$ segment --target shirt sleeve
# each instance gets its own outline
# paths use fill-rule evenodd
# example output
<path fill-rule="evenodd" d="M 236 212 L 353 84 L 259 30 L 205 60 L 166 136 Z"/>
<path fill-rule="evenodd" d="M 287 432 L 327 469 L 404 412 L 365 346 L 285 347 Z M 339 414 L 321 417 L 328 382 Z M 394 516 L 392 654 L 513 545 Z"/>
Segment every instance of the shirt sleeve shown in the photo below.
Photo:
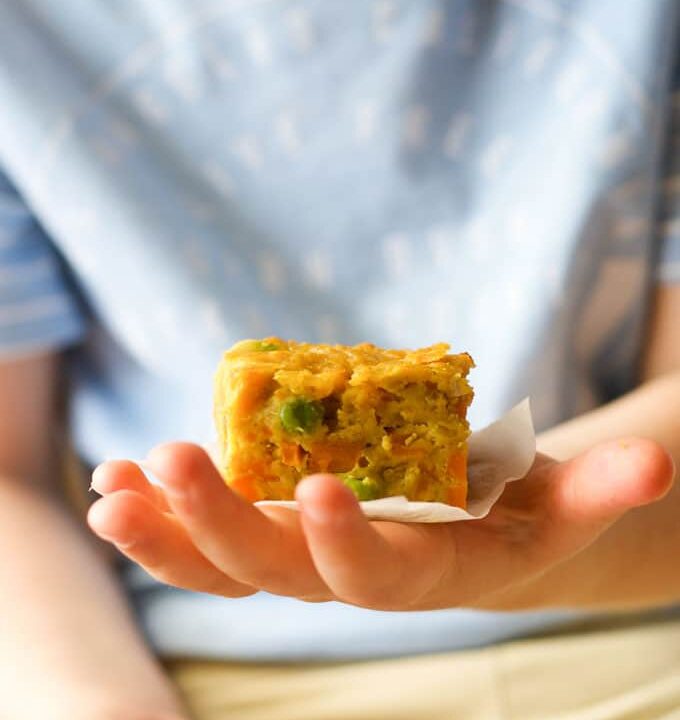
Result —
<path fill-rule="evenodd" d="M 670 124 L 667 135 L 666 155 L 664 159 L 666 171 L 662 189 L 662 197 L 660 219 L 658 234 L 660 242 L 657 270 L 657 278 L 660 283 L 680 283 L 680 49 L 678 49 L 670 98 Z"/>
<path fill-rule="evenodd" d="M 85 322 L 74 286 L 69 280 L 64 266 L 53 244 L 8 178 L 0 172 L 0 358 L 60 348 L 76 343 L 84 334 Z"/>

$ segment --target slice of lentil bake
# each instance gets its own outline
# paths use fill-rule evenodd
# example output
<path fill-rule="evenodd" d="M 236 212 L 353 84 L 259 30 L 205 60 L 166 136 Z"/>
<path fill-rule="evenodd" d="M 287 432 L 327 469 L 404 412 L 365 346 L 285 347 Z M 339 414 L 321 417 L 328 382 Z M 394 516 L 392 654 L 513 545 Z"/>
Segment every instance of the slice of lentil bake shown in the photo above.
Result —
<path fill-rule="evenodd" d="M 466 377 L 474 362 L 467 353 L 449 354 L 449 346 L 443 342 L 420 350 L 384 350 L 368 343 L 351 347 L 306 344 L 271 338 L 240 341 L 224 354 L 216 375 L 214 412 L 220 443 L 220 468 L 228 484 L 249 501 L 294 499 L 295 485 L 306 475 L 321 472 L 336 473 L 361 501 L 402 494 L 410 500 L 435 501 L 465 507 L 467 491 L 467 441 L 470 431 L 465 415 L 474 395 Z"/>

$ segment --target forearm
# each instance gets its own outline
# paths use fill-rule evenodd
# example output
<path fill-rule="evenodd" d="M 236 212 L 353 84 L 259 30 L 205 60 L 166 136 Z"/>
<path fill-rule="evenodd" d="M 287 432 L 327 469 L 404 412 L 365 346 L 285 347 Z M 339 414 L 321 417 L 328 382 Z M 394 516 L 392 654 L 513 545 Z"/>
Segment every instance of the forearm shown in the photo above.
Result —
<path fill-rule="evenodd" d="M 501 599 L 497 605 L 506 609 L 541 607 L 576 607 L 610 609 L 630 609 L 652 607 L 680 601 L 680 576 L 677 559 L 680 555 L 680 486 L 676 483 L 670 493 L 659 502 L 628 512 L 585 550 L 551 570 L 535 581 Z M 620 399 L 586 415 L 557 427 L 539 437 L 538 449 L 559 459 L 566 459 L 603 440 L 634 435 L 653 439 L 664 446 L 674 458 L 676 466 L 680 466 L 680 373 L 673 373 L 649 382 Z"/>
<path fill-rule="evenodd" d="M 0 565 L 0 656 L 6 660 L 0 664 L 0 687 L 4 688 L 1 703 L 3 716 L 31 719 L 96 717 L 163 718 L 178 717 L 178 705 L 169 684 L 137 633 L 116 583 L 89 539 L 58 503 L 26 482 L 0 477 L 0 545 L 3 549 L 3 559 Z"/>

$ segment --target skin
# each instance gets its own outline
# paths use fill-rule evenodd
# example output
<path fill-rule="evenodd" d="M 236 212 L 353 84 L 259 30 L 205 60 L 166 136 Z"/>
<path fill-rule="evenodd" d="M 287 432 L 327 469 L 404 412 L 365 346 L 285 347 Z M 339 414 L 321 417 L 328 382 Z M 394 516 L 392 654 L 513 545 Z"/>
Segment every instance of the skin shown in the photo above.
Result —
<path fill-rule="evenodd" d="M 622 608 L 662 604 L 680 598 L 676 561 L 680 547 L 678 488 L 671 489 L 673 469 L 670 457 L 680 458 L 680 347 L 675 330 L 680 312 L 680 288 L 660 289 L 645 357 L 644 382 L 637 391 L 602 409 L 553 430 L 539 439 L 543 453 L 567 462 L 540 457 L 527 480 L 511 485 L 494 512 L 485 521 L 434 527 L 365 522 L 352 496 L 333 476 L 312 477 L 299 487 L 302 514 L 256 510 L 228 492 L 200 449 L 186 444 L 165 445 L 152 453 L 150 461 L 165 485 L 163 492 L 149 485 L 134 464 L 120 460 L 99 467 L 92 482 L 104 496 L 90 510 L 89 521 L 94 530 L 165 582 L 230 597 L 250 594 L 260 587 L 312 601 L 336 597 L 368 607 L 407 608 L 453 606 L 528 608 L 563 604 Z M 120 720 L 188 720 L 165 676 L 140 639 L 109 565 L 110 557 L 87 535 L 59 491 L 61 461 L 54 435 L 64 422 L 58 407 L 59 357 L 49 354 L 0 364 L 0 543 L 4 549 L 0 572 L 0 657 L 13 659 L 0 665 L 0 715 L 31 720 Z M 35 677 L 40 677 L 42 693 L 35 693 Z"/>
<path fill-rule="evenodd" d="M 373 609 L 402 610 L 460 607 L 527 609 L 560 605 L 615 608 L 648 607 L 680 599 L 680 586 L 672 550 L 680 550 L 679 499 L 673 492 L 674 458 L 680 455 L 680 351 L 673 336 L 673 319 L 680 316 L 678 288 L 660 292 L 646 360 L 647 383 L 621 400 L 541 437 L 542 452 L 525 480 L 510 485 L 490 515 L 480 522 L 433 525 L 367 521 L 350 491 L 333 475 L 319 475 L 305 479 L 296 489 L 301 513 L 277 508 L 254 508 L 227 488 L 205 452 L 195 445 L 174 442 L 153 449 L 146 462 L 163 484 L 162 490 L 150 486 L 137 466 L 127 461 L 108 462 L 96 469 L 92 486 L 104 496 L 90 510 L 89 523 L 95 532 L 164 583 L 229 597 L 240 597 L 261 590 L 311 601 L 337 600 Z M 630 565 L 631 554 L 640 564 Z"/>
<path fill-rule="evenodd" d="M 0 545 L 2 549 L 0 579 L 0 717 L 33 720 L 186 720 L 171 685 L 140 637 L 109 564 L 112 554 L 87 531 L 82 520 L 68 505 L 59 487 L 63 459 L 57 451 L 56 431 L 61 422 L 59 390 L 60 358 L 48 354 L 0 364 Z"/>

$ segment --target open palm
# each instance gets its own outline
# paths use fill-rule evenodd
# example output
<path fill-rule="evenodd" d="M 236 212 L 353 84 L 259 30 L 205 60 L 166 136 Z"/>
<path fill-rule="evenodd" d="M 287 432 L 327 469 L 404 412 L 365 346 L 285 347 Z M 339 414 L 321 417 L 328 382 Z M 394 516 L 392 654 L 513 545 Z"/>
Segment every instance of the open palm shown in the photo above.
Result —
<path fill-rule="evenodd" d="M 94 531 L 161 581 L 179 587 L 231 597 L 245 596 L 261 590 L 311 601 L 339 600 L 364 607 L 393 610 L 493 606 L 494 598 L 538 576 L 588 546 L 627 510 L 660 499 L 672 484 L 673 462 L 657 443 L 634 438 L 601 444 L 566 463 L 539 456 L 525 479 L 509 484 L 487 519 L 444 524 L 412 524 L 366 520 L 351 492 L 335 476 L 319 475 L 305 479 L 297 488 L 300 511 L 249 505 L 227 487 L 206 453 L 198 446 L 177 442 L 156 448 L 147 461 L 164 488 L 151 485 L 137 465 L 128 461 L 110 461 L 98 467 L 93 477 L 93 488 L 103 495 L 90 509 L 89 522 Z"/>

